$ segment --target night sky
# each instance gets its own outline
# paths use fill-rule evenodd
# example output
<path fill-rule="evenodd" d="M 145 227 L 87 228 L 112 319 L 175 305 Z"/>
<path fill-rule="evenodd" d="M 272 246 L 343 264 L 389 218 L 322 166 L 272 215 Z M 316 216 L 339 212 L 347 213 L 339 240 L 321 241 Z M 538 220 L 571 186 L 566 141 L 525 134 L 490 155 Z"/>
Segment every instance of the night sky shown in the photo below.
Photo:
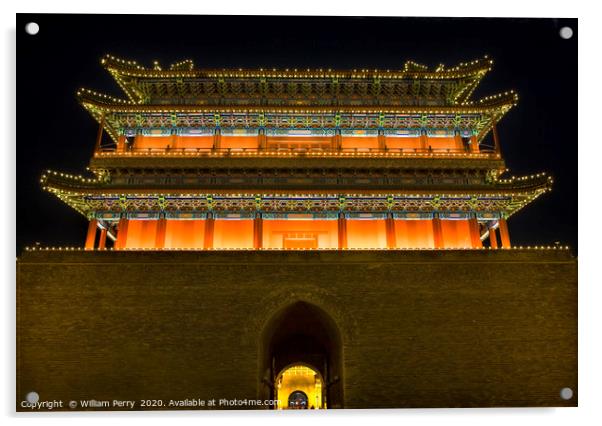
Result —
<path fill-rule="evenodd" d="M 512 174 L 519 175 L 547 172 L 555 176 L 553 191 L 544 195 L 508 220 L 513 245 L 545 245 L 557 242 L 577 248 L 577 19 L 351 18 L 309 17 L 147 16 L 125 15 L 40 15 L 18 14 L 17 22 L 17 253 L 38 241 L 43 246 L 83 246 L 87 225 L 84 217 L 41 189 L 38 180 L 45 169 L 84 175 L 94 147 L 97 124 L 76 101 L 75 92 L 82 87 L 125 98 L 117 85 L 100 64 L 100 58 L 107 53 L 148 66 L 156 59 L 164 66 L 183 59 L 193 59 L 196 67 L 352 68 L 401 69 L 407 59 L 433 67 L 441 63 L 451 66 L 488 55 L 495 60 L 494 67 L 472 96 L 477 98 L 513 89 L 519 93 L 519 104 L 504 117 L 498 126 L 503 155 Z M 31 20 L 40 24 L 40 32 L 33 37 L 24 33 L 25 24 Z M 575 34 L 569 41 L 559 37 L 559 28 L 571 26 Z"/>

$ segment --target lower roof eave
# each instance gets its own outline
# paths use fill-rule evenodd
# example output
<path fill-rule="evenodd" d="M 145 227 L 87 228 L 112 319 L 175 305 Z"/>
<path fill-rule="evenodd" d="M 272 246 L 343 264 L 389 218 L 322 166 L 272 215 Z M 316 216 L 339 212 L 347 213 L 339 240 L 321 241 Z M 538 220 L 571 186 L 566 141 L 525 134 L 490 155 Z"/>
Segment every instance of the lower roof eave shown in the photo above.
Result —
<path fill-rule="evenodd" d="M 96 156 L 92 158 L 89 165 L 90 169 L 180 169 L 296 169 L 343 169 L 347 168 L 360 169 L 396 169 L 473 170 L 479 169 L 503 171 L 505 167 L 504 159 L 487 155 L 482 157 L 464 157 L 460 156 L 456 158 L 436 157 L 370 157 L 366 156 L 307 157 L 303 156 L 271 157 L 164 157 Z"/>
<path fill-rule="evenodd" d="M 310 188 L 305 187 L 291 188 L 273 188 L 228 188 L 210 187 L 202 188 L 182 187 L 178 188 L 158 187 L 153 188 L 145 187 L 89 187 L 49 186 L 45 189 L 75 195 L 104 195 L 111 196 L 132 194 L 149 195 L 172 195 L 176 196 L 197 195 L 205 195 L 209 194 L 216 195 L 246 195 L 251 196 L 265 194 L 297 194 L 301 195 L 324 194 L 330 194 L 337 195 L 341 194 L 376 195 L 402 195 L 413 196 L 428 195 L 432 196 L 439 195 L 511 195 L 528 194 L 536 192 L 544 192 L 551 189 L 548 185 L 542 184 L 529 187 L 491 187 L 473 188 L 469 187 L 459 188 L 395 188 L 391 187 L 359 188 L 340 187 L 336 188 Z"/>

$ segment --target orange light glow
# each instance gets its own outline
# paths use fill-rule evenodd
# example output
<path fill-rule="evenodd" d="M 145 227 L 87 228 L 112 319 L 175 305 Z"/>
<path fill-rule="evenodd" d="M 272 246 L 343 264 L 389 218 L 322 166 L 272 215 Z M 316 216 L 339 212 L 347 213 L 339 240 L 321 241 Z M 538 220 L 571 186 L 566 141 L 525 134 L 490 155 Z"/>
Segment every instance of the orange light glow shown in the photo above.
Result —
<path fill-rule="evenodd" d="M 196 149 L 200 148 L 209 150 L 213 148 L 213 136 L 177 136 L 173 135 L 169 136 L 153 136 L 137 135 L 135 139 L 134 146 L 135 149 L 140 149 L 163 150 L 168 148 L 191 149 Z"/>
<path fill-rule="evenodd" d="M 259 140 L 257 136 L 221 136 L 220 141 L 220 147 L 224 149 L 257 149 L 259 145 Z"/>
<path fill-rule="evenodd" d="M 421 137 L 386 137 L 386 147 L 390 149 L 421 149 Z"/>
<path fill-rule="evenodd" d="M 397 248 L 434 248 L 434 239 L 432 221 L 430 220 L 395 220 L 395 229 Z"/>
<path fill-rule="evenodd" d="M 470 231 L 470 225 L 468 220 L 441 220 L 441 224 L 444 248 L 462 248 L 473 247 Z"/>
<path fill-rule="evenodd" d="M 337 229 L 337 220 L 263 220 L 263 247 L 275 249 L 282 248 L 337 248 L 338 244 Z"/>
<path fill-rule="evenodd" d="M 168 147 L 173 147 L 173 141 L 172 136 L 154 136 L 136 135 L 134 143 L 134 149 L 165 149 Z"/>
<path fill-rule="evenodd" d="M 460 138 L 459 142 L 455 137 L 428 137 L 428 143 L 432 148 L 433 150 L 448 149 L 455 150 L 459 150 L 464 149 Z"/>
<path fill-rule="evenodd" d="M 126 241 L 122 243 L 124 248 L 155 248 L 156 246 L 157 220 L 129 220 L 127 231 Z"/>
<path fill-rule="evenodd" d="M 222 219 L 216 219 L 214 225 L 214 238 L 213 247 L 216 249 L 253 248 L 253 220 L 251 219 L 234 220 Z"/>
<path fill-rule="evenodd" d="M 283 150 L 291 150 L 293 151 L 298 150 L 319 151 L 332 149 L 332 139 L 329 137 L 321 137 L 287 136 L 283 137 L 279 136 L 277 137 L 268 137 L 266 145 L 267 149 L 276 151 Z"/>
<path fill-rule="evenodd" d="M 165 248 L 178 248 L 203 249 L 205 225 L 205 219 L 199 220 L 167 220 L 166 223 L 165 244 Z"/>
<path fill-rule="evenodd" d="M 359 150 L 364 149 L 379 149 L 378 138 L 376 137 L 342 137 L 341 142 L 341 149 L 355 149 Z"/>
<path fill-rule="evenodd" d="M 275 220 L 263 220 L 259 231 L 262 237 L 258 248 L 277 249 L 287 248 L 294 249 L 339 249 L 339 220 L 313 220 L 310 215 L 300 214 L 298 218 Z M 158 243 L 158 220 L 129 220 L 125 240 L 120 242 L 119 248 L 132 248 L 203 249 L 205 245 L 206 219 L 186 220 L 170 219 L 165 221 L 165 236 L 164 243 Z M 387 228 L 385 219 L 346 219 L 346 248 L 357 249 L 387 248 Z M 254 219 L 215 219 L 214 224 L 213 243 L 211 247 L 219 249 L 254 248 Z M 433 224 L 433 220 L 412 220 L 394 219 L 395 237 L 392 248 L 411 249 L 436 248 Z M 440 220 L 442 240 L 441 248 L 481 248 L 482 244 L 480 238 L 471 238 L 471 225 L 469 220 L 449 220 Z"/>
<path fill-rule="evenodd" d="M 385 219 L 359 220 L 347 219 L 347 242 L 348 248 L 387 248 L 386 230 Z"/>
<path fill-rule="evenodd" d="M 199 148 L 208 150 L 213 148 L 214 138 L 211 134 L 211 136 L 180 136 L 175 138 L 175 148 L 184 149 L 195 149 Z"/>

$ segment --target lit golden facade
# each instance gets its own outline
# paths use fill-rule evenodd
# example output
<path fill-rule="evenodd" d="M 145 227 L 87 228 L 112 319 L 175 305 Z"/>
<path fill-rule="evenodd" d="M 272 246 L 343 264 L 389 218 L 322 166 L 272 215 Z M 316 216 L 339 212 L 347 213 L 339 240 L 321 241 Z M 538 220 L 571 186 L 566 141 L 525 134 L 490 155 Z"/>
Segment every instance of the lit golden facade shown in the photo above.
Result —
<path fill-rule="evenodd" d="M 410 61 L 400 70 L 223 70 L 195 69 L 191 60 L 179 62 L 164 70 L 157 62 L 150 68 L 106 55 L 101 61 L 127 96 L 123 100 L 83 89 L 78 92 L 79 103 L 100 123 L 96 146 L 89 168 L 95 178 L 87 178 L 48 171 L 41 179 L 42 186 L 91 220 L 85 248 L 142 249 L 465 249 L 511 247 L 506 219 L 550 188 L 552 179 L 542 173 L 526 177 L 507 178 L 495 124 L 518 100 L 513 91 L 472 101 L 471 94 L 493 64 L 488 57 L 449 68 L 442 65 L 433 70 Z"/>

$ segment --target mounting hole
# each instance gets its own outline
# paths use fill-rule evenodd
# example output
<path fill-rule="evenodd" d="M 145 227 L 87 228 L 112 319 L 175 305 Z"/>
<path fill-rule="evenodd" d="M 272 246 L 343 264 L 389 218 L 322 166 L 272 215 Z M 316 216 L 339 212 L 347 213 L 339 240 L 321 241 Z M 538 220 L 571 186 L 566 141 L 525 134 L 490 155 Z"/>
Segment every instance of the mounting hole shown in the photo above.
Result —
<path fill-rule="evenodd" d="M 39 395 L 37 392 L 33 391 L 30 392 L 26 394 L 26 401 L 32 404 L 34 404 L 38 402 L 39 400 Z"/>
<path fill-rule="evenodd" d="M 560 37 L 564 39 L 569 39 L 573 36 L 573 32 L 572 28 L 568 27 L 562 27 L 559 32 Z"/>
<path fill-rule="evenodd" d="M 35 22 L 30 22 L 25 25 L 25 30 L 27 34 L 32 35 L 36 35 L 39 31 L 39 25 Z"/>
<path fill-rule="evenodd" d="M 573 396 L 573 392 L 571 388 L 567 387 L 561 389 L 560 394 L 561 398 L 565 400 L 570 400 Z"/>

